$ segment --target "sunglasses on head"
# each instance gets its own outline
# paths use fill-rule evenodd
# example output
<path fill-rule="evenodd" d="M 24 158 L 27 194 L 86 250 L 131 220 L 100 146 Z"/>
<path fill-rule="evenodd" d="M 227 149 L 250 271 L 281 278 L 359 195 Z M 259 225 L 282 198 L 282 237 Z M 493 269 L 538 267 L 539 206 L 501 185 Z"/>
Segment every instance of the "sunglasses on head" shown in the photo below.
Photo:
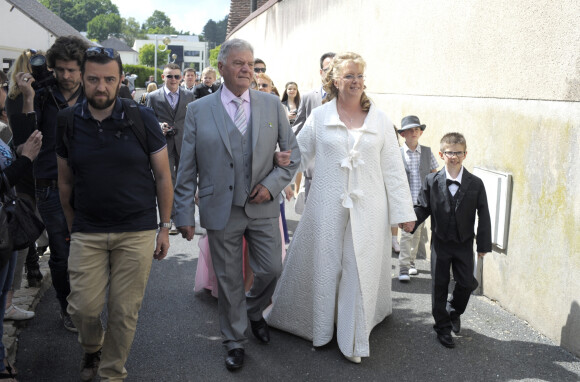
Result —
<path fill-rule="evenodd" d="M 254 68 L 254 72 L 257 73 L 264 73 L 266 72 L 266 68 Z"/>
<path fill-rule="evenodd" d="M 113 49 L 111 48 L 97 47 L 91 47 L 86 50 L 85 55 L 87 57 L 102 56 L 106 56 L 114 60 L 117 56 L 118 58 L 118 53 Z"/>
<path fill-rule="evenodd" d="M 166 78 L 170 79 L 174 79 L 179 80 L 181 77 L 181 75 L 174 75 L 168 74 L 170 75 L 165 75 Z"/>

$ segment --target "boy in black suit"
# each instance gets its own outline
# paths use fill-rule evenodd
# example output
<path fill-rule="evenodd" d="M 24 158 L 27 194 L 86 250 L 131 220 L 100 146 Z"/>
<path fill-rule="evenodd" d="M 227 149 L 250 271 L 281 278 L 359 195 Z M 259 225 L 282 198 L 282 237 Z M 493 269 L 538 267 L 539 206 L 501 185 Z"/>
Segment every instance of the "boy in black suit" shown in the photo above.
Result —
<path fill-rule="evenodd" d="M 445 161 L 445 167 L 436 173 L 431 173 L 426 177 L 414 208 L 417 218 L 416 227 L 431 216 L 432 239 L 431 244 L 432 298 L 432 311 L 435 321 L 434 329 L 441 344 L 451 349 L 455 346 L 451 331 L 457 334 L 460 330 L 460 315 L 465 311 L 471 292 L 477 288 L 478 283 L 474 276 L 474 263 L 473 248 L 475 216 L 477 212 L 478 218 L 477 241 L 477 251 L 480 258 L 491 251 L 491 225 L 485 189 L 482 180 L 468 172 L 461 164 L 467 155 L 465 138 L 460 133 L 448 133 L 441 139 L 439 156 Z M 455 286 L 451 299 L 447 301 L 450 278 L 450 267 L 453 267 Z"/>

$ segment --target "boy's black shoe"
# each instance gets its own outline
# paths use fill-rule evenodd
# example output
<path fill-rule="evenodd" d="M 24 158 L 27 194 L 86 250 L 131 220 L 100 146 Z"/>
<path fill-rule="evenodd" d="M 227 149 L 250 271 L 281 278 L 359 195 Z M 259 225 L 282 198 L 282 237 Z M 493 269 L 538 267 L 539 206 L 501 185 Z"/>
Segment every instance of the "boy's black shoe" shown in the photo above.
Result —
<path fill-rule="evenodd" d="M 437 338 L 442 345 L 448 348 L 454 348 L 455 346 L 455 344 L 452 336 L 449 332 L 449 334 L 445 334 L 437 333 Z"/>
<path fill-rule="evenodd" d="M 455 334 L 459 334 L 459 333 L 461 329 L 461 323 L 460 316 L 458 315 L 456 316 L 451 316 L 451 322 L 452 330 Z"/>

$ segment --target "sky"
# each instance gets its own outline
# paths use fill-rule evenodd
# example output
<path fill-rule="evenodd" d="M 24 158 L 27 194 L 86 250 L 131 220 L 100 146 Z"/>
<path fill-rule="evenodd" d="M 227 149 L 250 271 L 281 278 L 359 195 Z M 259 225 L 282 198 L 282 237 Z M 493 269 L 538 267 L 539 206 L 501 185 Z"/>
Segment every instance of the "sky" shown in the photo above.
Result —
<path fill-rule="evenodd" d="M 133 17 L 141 24 L 157 10 L 164 12 L 171 20 L 172 25 L 178 30 L 188 31 L 197 35 L 201 34 L 205 25 L 210 18 L 217 22 L 221 20 L 229 14 L 230 4 L 230 0 L 112 0 L 111 2 L 118 7 L 121 17 L 126 18 Z"/>

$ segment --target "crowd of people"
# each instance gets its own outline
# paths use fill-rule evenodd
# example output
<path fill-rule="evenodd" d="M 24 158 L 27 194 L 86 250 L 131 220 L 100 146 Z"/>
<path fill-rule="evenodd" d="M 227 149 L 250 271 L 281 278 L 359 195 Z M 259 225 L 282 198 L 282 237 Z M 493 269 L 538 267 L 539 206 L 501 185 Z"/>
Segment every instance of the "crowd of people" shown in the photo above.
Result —
<path fill-rule="evenodd" d="M 446 164 L 441 170 L 430 148 L 417 143 L 426 126 L 414 114 L 403 118 L 399 130 L 365 93 L 365 61 L 359 53 L 324 53 L 320 59 L 321 86 L 301 96 L 296 81 L 287 81 L 281 98 L 262 60 L 255 58 L 251 43 L 237 38 L 222 43 L 217 69 L 207 66 L 198 80 L 196 72 L 171 63 L 164 66 L 161 85 L 149 78 L 145 95 L 135 103 L 135 76 L 123 73 L 121 58 L 114 49 L 90 46 L 79 37 L 59 37 L 45 55 L 28 50 L 21 57 L 22 64 L 12 69 L 8 89 L 0 88 L 0 110 L 6 125 L 0 125 L 0 166 L 10 188 L 15 186 L 19 197 L 33 201 L 46 227 L 50 256 L 49 265 L 64 327 L 77 333 L 82 352 L 80 380 L 120 381 L 128 377 L 125 369 L 153 259 L 162 260 L 169 251 L 169 234 L 179 234 L 188 241 L 202 233 L 195 290 L 208 288 L 218 300 L 219 325 L 226 351 L 225 366 L 230 371 L 243 367 L 248 327 L 259 342 L 270 343 L 270 325 L 323 346 L 336 337 L 341 354 L 354 364 L 370 356 L 369 336 L 373 328 L 392 312 L 391 287 L 391 251 L 394 227 L 402 228 L 398 280 L 407 283 L 416 272 L 415 259 L 424 221 L 431 216 L 431 259 L 434 329 L 441 345 L 455 347 L 452 334 L 460 331 L 460 318 L 477 283 L 473 275 L 474 221 L 478 217 L 477 250 L 480 257 L 491 251 L 490 221 L 484 184 L 461 165 L 467 154 L 465 138 L 459 133 L 448 133 L 440 141 L 439 156 Z M 26 264 L 29 286 L 38 283 L 38 256 L 44 251 L 41 237 L 36 244 L 0 260 L 0 278 L 6 318 L 30 319 L 34 314 L 6 302 Z M 301 219 L 291 241 L 286 227 L 284 201 L 302 197 Z M 4 360 L 0 365 L 0 378 L 16 380 L 16 370 Z M 52 71 L 44 75 L 28 64 L 42 59 Z M 451 267 L 456 284 L 451 299 L 447 298 Z M 106 324 L 100 319 L 103 309 L 109 311 Z M 405 140 L 400 146 L 397 133 Z"/>

